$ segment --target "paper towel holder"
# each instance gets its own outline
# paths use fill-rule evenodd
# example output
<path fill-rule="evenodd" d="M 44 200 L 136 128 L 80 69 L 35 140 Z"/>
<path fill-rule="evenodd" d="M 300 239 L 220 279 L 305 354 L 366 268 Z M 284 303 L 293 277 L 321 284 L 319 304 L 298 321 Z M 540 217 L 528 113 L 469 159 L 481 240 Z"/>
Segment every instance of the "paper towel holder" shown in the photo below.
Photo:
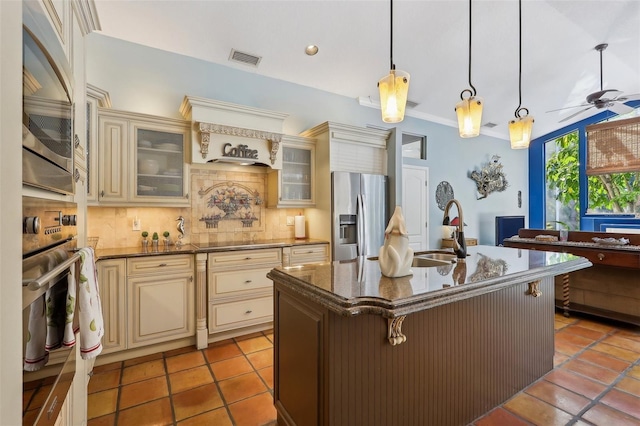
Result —
<path fill-rule="evenodd" d="M 306 237 L 305 226 L 305 217 L 304 217 L 301 212 L 299 215 L 295 216 L 294 221 L 294 231 L 295 239 L 305 239 Z"/>

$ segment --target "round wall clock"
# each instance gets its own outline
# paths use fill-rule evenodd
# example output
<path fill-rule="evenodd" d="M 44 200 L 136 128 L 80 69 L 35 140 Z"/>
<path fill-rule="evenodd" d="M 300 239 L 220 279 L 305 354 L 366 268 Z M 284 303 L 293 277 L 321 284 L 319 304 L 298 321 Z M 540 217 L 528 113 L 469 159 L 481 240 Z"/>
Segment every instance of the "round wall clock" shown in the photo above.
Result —
<path fill-rule="evenodd" d="M 452 187 L 447 181 L 443 181 L 438 184 L 436 191 L 436 201 L 438 206 L 441 210 L 445 209 L 447 202 L 454 198 L 454 192 Z"/>

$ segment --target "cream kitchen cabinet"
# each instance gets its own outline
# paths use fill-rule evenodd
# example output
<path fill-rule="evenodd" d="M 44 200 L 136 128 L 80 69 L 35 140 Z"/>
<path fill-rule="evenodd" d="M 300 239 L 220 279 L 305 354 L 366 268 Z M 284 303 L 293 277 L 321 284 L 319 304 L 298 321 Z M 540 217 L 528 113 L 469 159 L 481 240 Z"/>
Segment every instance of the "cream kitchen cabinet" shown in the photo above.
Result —
<path fill-rule="evenodd" d="M 97 198 L 99 204 L 182 206 L 189 204 L 189 177 L 186 159 L 188 155 L 186 151 L 190 143 L 190 127 L 188 122 L 134 113 L 98 108 L 98 179 Z"/>
<path fill-rule="evenodd" d="M 99 260 L 97 264 L 105 331 L 103 339 L 103 354 L 194 336 L 195 332 L 194 255 L 187 255 L 156 255 L 123 259 Z"/>
<path fill-rule="evenodd" d="M 128 258 L 127 263 L 127 347 L 132 348 L 193 336 L 195 332 L 195 304 L 194 263 L 192 255 L 173 255 L 169 256 L 150 256 L 138 258 Z"/>
<path fill-rule="evenodd" d="M 102 340 L 103 346 L 103 350 L 102 354 L 106 354 L 126 349 L 126 336 L 125 332 L 126 314 L 125 310 L 126 292 L 126 259 L 111 259 L 107 260 L 101 260 L 96 263 L 105 332 Z"/>
<path fill-rule="evenodd" d="M 87 197 L 87 203 L 94 206 L 98 201 L 98 136 L 99 132 L 98 119 L 98 108 L 111 108 L 111 102 L 109 93 L 91 84 L 86 84 L 86 137 L 87 141 L 86 145 Z"/>
<path fill-rule="evenodd" d="M 268 188 L 267 207 L 290 208 L 306 208 L 315 206 L 315 139 L 296 136 L 282 135 L 282 169 L 270 171 L 268 178 Z"/>
<path fill-rule="evenodd" d="M 329 261 L 329 245 L 325 243 L 315 244 L 292 246 L 283 248 L 283 266 L 297 266 L 305 264 L 314 264 L 325 263 Z"/>
<path fill-rule="evenodd" d="M 213 253 L 208 254 L 208 275 L 207 279 L 208 291 L 208 328 L 209 334 L 239 330 L 271 323 L 273 319 L 273 282 L 265 276 L 271 269 L 281 265 L 282 251 L 279 247 L 272 249 L 244 250 Z"/>

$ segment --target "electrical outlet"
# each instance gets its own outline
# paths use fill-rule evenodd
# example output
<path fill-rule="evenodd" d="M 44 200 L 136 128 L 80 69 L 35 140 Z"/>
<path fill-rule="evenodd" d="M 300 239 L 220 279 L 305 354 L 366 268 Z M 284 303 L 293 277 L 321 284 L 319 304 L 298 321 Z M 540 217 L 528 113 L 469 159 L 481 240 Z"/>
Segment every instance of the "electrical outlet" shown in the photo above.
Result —
<path fill-rule="evenodd" d="M 136 217 L 133 221 L 132 231 L 140 231 L 141 229 L 141 220 L 137 218 Z"/>
<path fill-rule="evenodd" d="M 292 216 L 287 216 L 286 219 L 286 225 L 289 226 L 294 226 L 294 217 Z"/>

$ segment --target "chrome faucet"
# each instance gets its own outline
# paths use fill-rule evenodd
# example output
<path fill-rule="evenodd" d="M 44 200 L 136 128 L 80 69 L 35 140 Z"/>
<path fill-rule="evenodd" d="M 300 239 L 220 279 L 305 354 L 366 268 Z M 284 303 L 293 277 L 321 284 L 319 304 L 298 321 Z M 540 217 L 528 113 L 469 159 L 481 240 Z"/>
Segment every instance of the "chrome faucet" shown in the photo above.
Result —
<path fill-rule="evenodd" d="M 466 244 L 463 226 L 464 228 L 463 212 L 460 203 L 455 199 L 451 199 L 446 205 L 444 211 L 443 225 L 450 225 L 449 210 L 452 204 L 456 205 L 458 212 L 458 217 L 459 221 L 456 229 L 453 235 L 454 252 L 457 255 L 458 261 L 465 261 L 467 253 Z"/>

